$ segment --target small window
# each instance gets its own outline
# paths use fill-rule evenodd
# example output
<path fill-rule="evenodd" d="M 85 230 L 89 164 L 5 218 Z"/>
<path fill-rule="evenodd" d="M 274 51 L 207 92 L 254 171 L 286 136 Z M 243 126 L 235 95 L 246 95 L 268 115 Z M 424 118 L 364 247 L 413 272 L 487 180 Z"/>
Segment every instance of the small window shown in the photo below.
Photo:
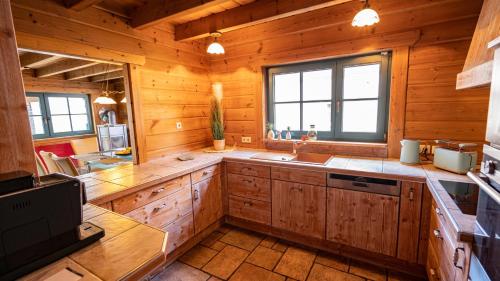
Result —
<path fill-rule="evenodd" d="M 35 139 L 67 136 L 89 134 L 94 132 L 93 128 L 91 108 L 88 95 L 80 94 L 63 94 L 41 93 L 26 93 L 28 111 L 32 134 Z"/>
<path fill-rule="evenodd" d="M 384 53 L 373 55 L 336 59 L 278 67 L 272 67 L 267 70 L 268 100 L 268 122 L 272 123 L 276 129 L 283 131 L 290 127 L 295 139 L 306 133 L 313 124 L 318 132 L 318 140 L 368 141 L 378 142 L 385 141 L 387 127 L 388 77 L 390 54 Z"/>

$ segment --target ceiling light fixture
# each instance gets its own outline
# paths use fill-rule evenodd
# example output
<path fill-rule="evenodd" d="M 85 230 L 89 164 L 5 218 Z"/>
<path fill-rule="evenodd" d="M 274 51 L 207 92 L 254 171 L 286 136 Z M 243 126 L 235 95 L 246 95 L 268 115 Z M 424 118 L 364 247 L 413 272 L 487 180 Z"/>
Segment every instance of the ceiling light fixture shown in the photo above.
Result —
<path fill-rule="evenodd" d="M 119 102 L 122 103 L 126 103 L 127 102 L 127 98 L 126 97 L 122 97 L 124 98 Z"/>
<path fill-rule="evenodd" d="M 353 19 L 352 24 L 352 26 L 357 27 L 371 26 L 372 25 L 379 22 L 380 20 L 378 13 L 374 10 L 370 8 L 368 1 L 369 0 L 365 0 L 365 4 L 363 9 L 357 13 Z"/>
<path fill-rule="evenodd" d="M 208 54 L 216 54 L 214 55 L 224 54 L 225 52 L 224 48 L 221 44 L 217 42 L 217 38 L 222 36 L 222 33 L 218 32 L 214 32 L 209 35 L 214 38 L 214 41 L 208 46 L 207 51 Z"/>
<path fill-rule="evenodd" d="M 93 102 L 97 104 L 108 105 L 117 104 L 115 100 L 108 96 L 113 95 L 124 93 L 124 91 L 112 91 L 108 90 L 109 82 L 108 75 L 109 63 L 106 67 L 105 77 L 106 83 L 106 89 L 101 91 L 101 95 Z M 102 83 L 101 88 L 101 90 L 103 85 Z"/>

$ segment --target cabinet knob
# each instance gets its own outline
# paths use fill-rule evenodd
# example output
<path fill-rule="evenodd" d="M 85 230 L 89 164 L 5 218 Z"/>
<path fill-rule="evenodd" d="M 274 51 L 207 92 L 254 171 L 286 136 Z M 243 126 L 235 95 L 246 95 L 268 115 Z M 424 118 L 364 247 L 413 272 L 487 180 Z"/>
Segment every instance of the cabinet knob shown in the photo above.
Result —
<path fill-rule="evenodd" d="M 414 190 L 412 187 L 410 190 L 409 196 L 409 200 L 412 201 L 414 200 Z"/>
<path fill-rule="evenodd" d="M 204 176 L 208 175 L 208 171 L 203 171 L 202 175 Z"/>
<path fill-rule="evenodd" d="M 435 213 L 438 215 L 442 215 L 441 211 L 437 206 L 435 209 Z"/>
<path fill-rule="evenodd" d="M 194 200 L 198 200 L 199 198 L 199 191 L 195 189 L 194 192 L 194 196 L 193 194 Z"/>
<path fill-rule="evenodd" d="M 166 204 L 163 204 L 159 206 L 154 208 L 153 210 L 154 212 L 158 212 L 159 211 L 167 206 Z"/>
<path fill-rule="evenodd" d="M 443 238 L 441 234 L 440 230 L 435 229 L 433 232 L 434 236 L 439 239 L 442 239 Z"/>
<path fill-rule="evenodd" d="M 245 201 L 244 204 L 244 206 L 249 207 L 253 205 L 251 202 Z"/>
<path fill-rule="evenodd" d="M 460 259 L 460 255 L 459 251 L 465 251 L 465 249 L 461 247 L 456 247 L 453 256 L 453 263 L 455 267 L 460 269 L 463 270 L 463 265 L 458 265 L 458 263 Z"/>

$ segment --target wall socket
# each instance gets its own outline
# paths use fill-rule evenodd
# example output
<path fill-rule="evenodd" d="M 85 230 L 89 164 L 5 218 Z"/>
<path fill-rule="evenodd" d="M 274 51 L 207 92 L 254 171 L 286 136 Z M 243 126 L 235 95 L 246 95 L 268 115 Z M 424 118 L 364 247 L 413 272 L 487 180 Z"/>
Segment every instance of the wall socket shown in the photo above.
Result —
<path fill-rule="evenodd" d="M 250 143 L 252 142 L 251 137 L 241 137 L 241 142 L 244 143 Z"/>
<path fill-rule="evenodd" d="M 178 129 L 182 129 L 182 124 L 179 120 L 177 123 L 176 121 L 176 128 Z"/>

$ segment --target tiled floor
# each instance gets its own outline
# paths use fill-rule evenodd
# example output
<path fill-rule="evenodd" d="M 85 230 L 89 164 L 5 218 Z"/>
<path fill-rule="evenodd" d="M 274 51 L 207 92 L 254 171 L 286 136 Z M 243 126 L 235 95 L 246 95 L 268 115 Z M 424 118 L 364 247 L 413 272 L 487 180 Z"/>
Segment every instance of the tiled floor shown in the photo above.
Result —
<path fill-rule="evenodd" d="M 322 252 L 310 250 L 291 245 L 284 241 L 228 226 L 224 226 L 216 231 L 155 277 L 152 281 L 212 281 L 219 280 L 242 281 L 286 281 L 290 280 L 325 281 L 364 281 L 369 280 L 401 281 L 414 280 L 409 277 L 393 273 L 385 269 L 357 262 L 343 257 L 335 256 Z"/>

